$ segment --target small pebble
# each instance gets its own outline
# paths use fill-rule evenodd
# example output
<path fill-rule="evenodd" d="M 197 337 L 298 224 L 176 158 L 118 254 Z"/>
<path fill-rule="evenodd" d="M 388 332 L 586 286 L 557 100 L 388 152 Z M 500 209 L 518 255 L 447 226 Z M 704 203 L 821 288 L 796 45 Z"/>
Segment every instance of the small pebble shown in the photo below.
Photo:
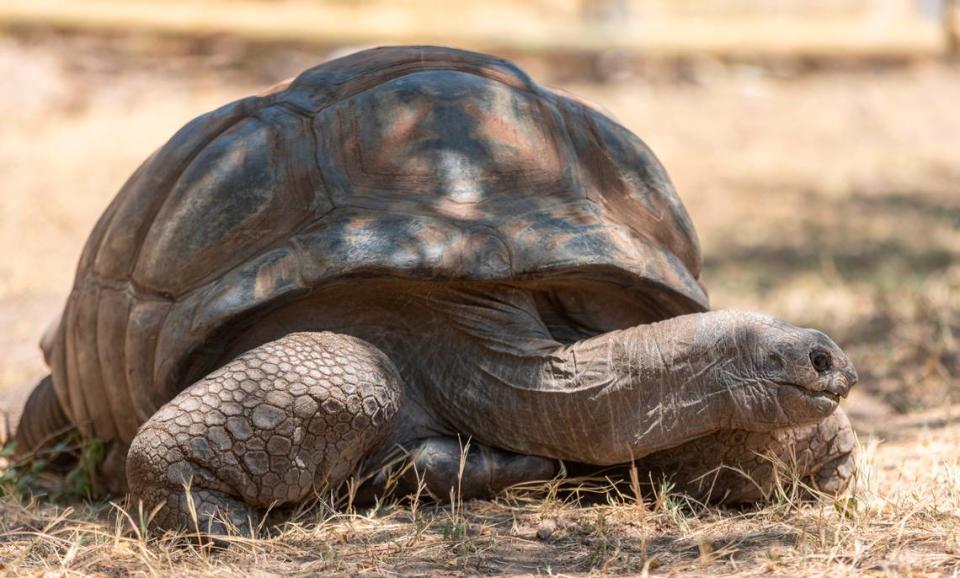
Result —
<path fill-rule="evenodd" d="M 552 519 L 543 519 L 539 525 L 537 531 L 537 537 L 541 540 L 546 540 L 551 537 L 556 530 L 557 526 L 556 521 Z"/>

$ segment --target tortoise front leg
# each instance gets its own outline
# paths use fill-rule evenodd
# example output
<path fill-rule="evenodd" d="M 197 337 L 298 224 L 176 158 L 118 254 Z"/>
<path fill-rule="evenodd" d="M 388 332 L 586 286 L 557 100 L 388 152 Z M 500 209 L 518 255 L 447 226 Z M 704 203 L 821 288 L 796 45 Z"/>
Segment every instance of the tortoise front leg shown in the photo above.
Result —
<path fill-rule="evenodd" d="M 164 528 L 181 528 L 219 534 L 228 532 L 224 519 L 247 534 L 263 511 L 270 506 L 295 503 L 307 497 L 315 486 L 340 484 L 354 471 L 360 461 L 383 440 L 399 404 L 401 381 L 391 361 L 373 345 L 352 337 L 330 333 L 295 333 L 247 352 L 185 390 L 159 410 L 140 430 L 132 443 L 127 460 L 127 476 L 131 495 L 150 509 L 162 505 L 154 524 Z"/>
<path fill-rule="evenodd" d="M 837 495 L 848 488 L 856 470 L 857 443 L 854 432 L 844 412 L 839 409 L 817 424 L 765 432 L 752 432 L 740 430 L 725 430 L 643 458 L 639 464 L 643 477 L 666 477 L 676 484 L 676 488 L 702 501 L 732 505 L 759 502 L 769 499 L 778 485 L 788 486 L 794 481 L 800 481 L 805 487 L 830 495 Z"/>

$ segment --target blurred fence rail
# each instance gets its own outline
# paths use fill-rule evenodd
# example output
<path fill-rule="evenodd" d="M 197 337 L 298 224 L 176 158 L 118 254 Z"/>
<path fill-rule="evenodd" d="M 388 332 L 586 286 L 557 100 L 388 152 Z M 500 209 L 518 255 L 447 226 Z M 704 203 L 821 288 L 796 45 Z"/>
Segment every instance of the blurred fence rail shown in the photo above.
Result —
<path fill-rule="evenodd" d="M 525 2 L 498 0 L 314 0 L 0 0 L 0 28 L 44 27 L 73 31 L 152 33 L 184 35 L 227 35 L 250 40 L 320 44 L 329 46 L 420 42 L 516 52 L 589 52 L 613 49 L 659 56 L 706 54 L 721 56 L 809 56 L 828 57 L 940 55 L 955 50 L 958 26 L 956 0 L 530 0 Z"/>

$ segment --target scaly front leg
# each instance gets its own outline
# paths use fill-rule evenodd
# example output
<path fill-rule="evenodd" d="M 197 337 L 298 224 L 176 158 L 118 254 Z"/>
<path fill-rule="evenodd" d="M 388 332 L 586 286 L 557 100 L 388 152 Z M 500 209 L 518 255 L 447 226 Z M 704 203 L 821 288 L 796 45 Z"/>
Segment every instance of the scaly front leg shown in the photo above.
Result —
<path fill-rule="evenodd" d="M 248 534 L 264 510 L 270 506 L 295 503 L 307 497 L 315 486 L 340 484 L 354 471 L 361 459 L 382 442 L 399 405 L 402 382 L 390 360 L 374 346 L 353 337 L 330 333 L 295 333 L 247 352 L 190 387 L 166 404 L 141 429 L 131 445 L 126 466 L 130 493 L 149 509 L 161 506 L 154 524 L 164 528 L 180 528 L 217 534 L 227 533 L 229 524 Z"/>

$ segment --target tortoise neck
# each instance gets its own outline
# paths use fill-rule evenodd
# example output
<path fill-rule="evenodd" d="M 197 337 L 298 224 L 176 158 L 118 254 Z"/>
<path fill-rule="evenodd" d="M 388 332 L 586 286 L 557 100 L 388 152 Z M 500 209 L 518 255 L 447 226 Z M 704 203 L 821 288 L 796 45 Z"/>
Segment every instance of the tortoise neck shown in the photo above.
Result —
<path fill-rule="evenodd" d="M 540 352 L 514 357 L 512 361 L 494 364 L 480 373 L 485 381 L 477 390 L 493 392 L 488 395 L 487 435 L 497 438 L 491 441 L 514 451 L 597 464 L 619 464 L 719 430 L 730 419 L 722 374 L 726 369 L 728 337 L 724 332 L 732 317 L 728 311 L 686 315 L 659 322 L 604 334 Z"/>

